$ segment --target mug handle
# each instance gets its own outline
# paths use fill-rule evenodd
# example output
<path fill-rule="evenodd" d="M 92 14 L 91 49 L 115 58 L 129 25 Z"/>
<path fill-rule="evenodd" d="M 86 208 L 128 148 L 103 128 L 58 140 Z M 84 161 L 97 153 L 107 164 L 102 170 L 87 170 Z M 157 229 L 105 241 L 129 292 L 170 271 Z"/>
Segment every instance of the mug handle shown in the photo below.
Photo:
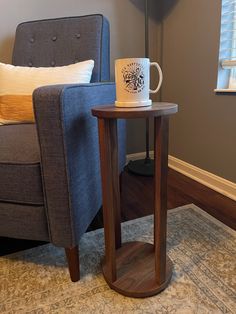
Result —
<path fill-rule="evenodd" d="M 155 90 L 151 90 L 150 88 L 149 93 L 157 93 L 159 90 L 161 86 L 163 79 L 163 74 L 161 68 L 157 62 L 150 62 L 150 67 L 153 66 L 155 66 L 157 68 L 159 75 L 159 82 L 157 88 Z"/>

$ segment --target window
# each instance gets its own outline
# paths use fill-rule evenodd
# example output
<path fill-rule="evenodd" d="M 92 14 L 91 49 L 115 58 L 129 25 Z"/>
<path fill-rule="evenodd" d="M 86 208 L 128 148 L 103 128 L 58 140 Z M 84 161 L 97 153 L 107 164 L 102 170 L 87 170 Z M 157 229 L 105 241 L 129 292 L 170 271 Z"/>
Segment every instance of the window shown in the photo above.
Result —
<path fill-rule="evenodd" d="M 222 0 L 221 26 L 220 41 L 219 64 L 218 78 L 217 87 L 217 91 L 232 91 L 236 92 L 236 0 Z"/>

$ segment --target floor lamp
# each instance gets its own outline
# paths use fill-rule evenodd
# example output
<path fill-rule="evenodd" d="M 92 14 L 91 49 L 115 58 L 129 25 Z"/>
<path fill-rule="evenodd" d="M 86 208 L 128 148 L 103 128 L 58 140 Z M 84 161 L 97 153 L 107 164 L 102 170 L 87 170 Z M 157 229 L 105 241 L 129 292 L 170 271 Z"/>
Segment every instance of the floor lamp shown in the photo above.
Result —
<path fill-rule="evenodd" d="M 154 161 L 150 158 L 149 149 L 149 120 L 147 117 L 146 122 L 146 154 L 145 159 L 130 161 L 127 166 L 127 169 L 131 172 L 138 175 L 149 176 L 153 176 L 154 172 Z M 145 0 L 145 57 L 149 59 L 149 24 L 148 15 L 149 11 L 148 0 Z"/>

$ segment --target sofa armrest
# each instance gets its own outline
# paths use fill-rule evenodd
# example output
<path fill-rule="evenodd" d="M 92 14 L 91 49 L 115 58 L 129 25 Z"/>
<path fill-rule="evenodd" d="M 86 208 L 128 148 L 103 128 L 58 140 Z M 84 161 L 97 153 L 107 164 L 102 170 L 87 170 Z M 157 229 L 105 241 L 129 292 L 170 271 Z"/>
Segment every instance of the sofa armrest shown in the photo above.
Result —
<path fill-rule="evenodd" d="M 34 108 L 39 141 L 41 155 L 42 175 L 50 238 L 53 243 L 57 245 L 66 247 L 73 246 L 77 244 L 81 235 L 85 232 L 88 226 L 101 206 L 101 192 L 99 154 L 97 123 L 96 118 L 91 115 L 91 108 L 97 105 L 112 104 L 115 99 L 115 83 L 94 83 L 92 84 L 68 85 L 59 85 L 42 87 L 35 90 L 33 96 Z M 122 145 L 121 159 L 124 159 L 124 142 Z M 123 135 L 120 136 L 124 139 Z"/>

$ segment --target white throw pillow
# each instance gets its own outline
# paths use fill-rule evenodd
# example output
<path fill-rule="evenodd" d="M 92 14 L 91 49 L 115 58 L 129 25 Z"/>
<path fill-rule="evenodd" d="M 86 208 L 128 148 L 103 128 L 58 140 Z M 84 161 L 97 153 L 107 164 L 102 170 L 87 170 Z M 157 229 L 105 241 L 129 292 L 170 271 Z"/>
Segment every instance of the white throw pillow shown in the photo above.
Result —
<path fill-rule="evenodd" d="M 22 102 L 24 102 L 27 96 L 32 96 L 33 90 L 41 86 L 59 84 L 88 83 L 90 82 L 94 65 L 94 61 L 92 60 L 85 61 L 65 66 L 53 67 L 29 67 L 15 66 L 8 64 L 0 63 L 0 124 L 16 123 L 23 122 L 33 122 L 35 118 L 28 118 L 33 115 L 33 110 L 32 103 L 26 104 L 22 107 Z M 24 118 L 24 112 L 27 113 Z M 22 95 L 22 98 L 19 96 Z"/>
<path fill-rule="evenodd" d="M 89 60 L 65 66 L 53 67 L 29 67 L 15 66 L 8 64 L 0 63 L 0 95 L 12 94 L 24 94 L 22 95 L 32 94 L 33 90 L 38 87 L 46 85 L 60 84 L 81 83 L 89 83 L 91 79 L 92 72 L 94 65 L 94 60 Z"/>

